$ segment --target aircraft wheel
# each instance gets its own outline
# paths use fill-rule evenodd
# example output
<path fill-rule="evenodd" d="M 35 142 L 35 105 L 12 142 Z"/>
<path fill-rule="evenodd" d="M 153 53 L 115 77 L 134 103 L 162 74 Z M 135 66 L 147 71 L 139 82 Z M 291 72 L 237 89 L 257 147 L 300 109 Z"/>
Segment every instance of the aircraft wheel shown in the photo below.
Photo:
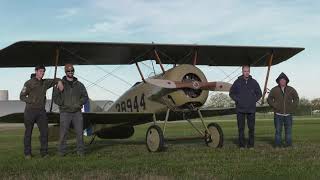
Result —
<path fill-rule="evenodd" d="M 218 124 L 214 123 L 210 123 L 207 127 L 209 132 L 206 132 L 205 142 L 209 147 L 220 148 L 223 146 L 223 132 L 221 128 Z"/>
<path fill-rule="evenodd" d="M 156 125 L 153 125 L 149 127 L 146 133 L 146 145 L 149 152 L 159 152 L 164 150 L 164 139 L 163 132 L 160 127 Z"/>

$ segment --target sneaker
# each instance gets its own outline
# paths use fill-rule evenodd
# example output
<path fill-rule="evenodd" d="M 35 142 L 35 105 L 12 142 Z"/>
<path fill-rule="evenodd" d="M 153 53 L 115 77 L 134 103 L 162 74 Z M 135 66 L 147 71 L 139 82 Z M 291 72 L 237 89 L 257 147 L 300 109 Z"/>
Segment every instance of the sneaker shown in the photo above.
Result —
<path fill-rule="evenodd" d="M 32 156 L 30 155 L 25 155 L 25 159 L 28 160 L 28 159 L 32 159 Z"/>

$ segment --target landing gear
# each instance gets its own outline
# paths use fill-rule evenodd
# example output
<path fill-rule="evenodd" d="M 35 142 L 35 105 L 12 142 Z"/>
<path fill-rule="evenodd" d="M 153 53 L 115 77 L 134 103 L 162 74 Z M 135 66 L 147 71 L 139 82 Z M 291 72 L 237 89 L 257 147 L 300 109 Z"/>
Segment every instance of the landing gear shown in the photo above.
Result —
<path fill-rule="evenodd" d="M 190 119 L 186 118 L 184 114 L 183 115 L 183 119 L 187 120 L 190 124 L 199 134 L 204 140 L 207 146 L 210 147 L 217 148 L 221 148 L 223 145 L 223 132 L 220 126 L 216 123 L 211 123 L 206 126 L 202 114 L 200 110 L 197 110 L 199 116 L 204 129 L 205 130 L 200 130 Z M 166 125 L 168 121 L 169 117 L 170 109 L 168 109 L 167 112 L 163 127 L 162 129 L 157 125 L 156 124 L 155 115 L 154 118 L 154 125 L 151 125 L 148 129 L 146 133 L 146 145 L 149 152 L 160 152 L 165 150 L 166 149 L 164 141 L 164 134 L 166 130 Z"/>
<path fill-rule="evenodd" d="M 221 148 L 223 145 L 223 132 L 221 128 L 218 124 L 214 123 L 210 123 L 207 127 L 208 130 L 205 133 L 205 142 L 208 147 Z"/>
<path fill-rule="evenodd" d="M 146 134 L 146 145 L 149 152 L 160 152 L 164 150 L 164 139 L 163 132 L 160 127 L 156 125 L 153 125 L 149 127 Z"/>
<path fill-rule="evenodd" d="M 94 134 L 91 139 L 89 143 L 90 146 L 94 141 L 96 139 L 94 138 L 98 135 Z"/>

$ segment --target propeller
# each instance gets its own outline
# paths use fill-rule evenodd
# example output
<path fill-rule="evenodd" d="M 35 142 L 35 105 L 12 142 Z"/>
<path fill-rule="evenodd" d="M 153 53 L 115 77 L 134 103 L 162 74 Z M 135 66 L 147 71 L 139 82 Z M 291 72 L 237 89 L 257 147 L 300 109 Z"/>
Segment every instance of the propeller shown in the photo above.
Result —
<path fill-rule="evenodd" d="M 150 84 L 163 88 L 172 89 L 177 89 L 188 88 L 198 90 L 196 89 L 215 91 L 224 91 L 228 92 L 230 89 L 232 85 L 232 84 L 224 82 L 216 81 L 218 82 L 204 82 L 196 81 L 184 82 L 174 81 L 162 79 L 146 79 L 145 81 Z"/>

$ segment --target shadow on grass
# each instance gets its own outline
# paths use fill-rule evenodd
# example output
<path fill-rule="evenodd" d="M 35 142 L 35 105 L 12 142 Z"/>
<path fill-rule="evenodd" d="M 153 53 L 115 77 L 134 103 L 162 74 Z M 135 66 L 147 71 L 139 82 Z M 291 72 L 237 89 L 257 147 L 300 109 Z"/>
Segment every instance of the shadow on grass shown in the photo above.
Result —
<path fill-rule="evenodd" d="M 117 145 L 146 145 L 145 140 L 133 140 L 127 139 L 121 140 L 117 140 L 111 139 L 113 140 L 100 139 L 96 139 L 91 145 L 87 145 L 87 153 L 93 153 L 99 150 L 107 147 L 111 147 Z M 203 139 L 199 137 L 190 137 L 188 138 L 166 138 L 165 140 L 165 144 L 182 145 L 186 145 L 186 144 L 190 145 L 190 144 L 196 146 L 200 144 L 206 145 Z"/>
<path fill-rule="evenodd" d="M 101 139 L 97 138 L 91 145 L 87 145 L 87 153 L 94 153 L 104 148 L 110 147 L 118 145 L 146 145 L 145 140 L 121 139 L 113 139 L 109 140 L 105 139 Z M 200 137 L 189 137 L 185 138 L 166 138 L 165 140 L 165 144 L 170 145 L 193 145 L 197 146 L 202 144 L 205 145 L 205 144 L 204 140 Z M 265 136 L 260 136 L 255 138 L 256 142 L 265 143 L 272 146 L 274 145 L 274 141 L 273 137 Z M 228 138 L 224 138 L 224 145 L 226 145 L 230 144 L 238 146 L 238 138 L 236 137 L 226 137 Z"/>
<path fill-rule="evenodd" d="M 99 150 L 107 147 L 111 147 L 117 145 L 145 145 L 145 140 L 132 140 L 128 139 L 120 140 L 115 140 L 97 139 L 94 143 L 89 146 L 87 146 L 89 154 Z M 165 144 L 170 145 L 192 145 L 197 146 L 202 145 L 206 146 L 204 140 L 200 137 L 189 137 L 187 138 L 166 138 L 165 140 Z M 228 138 L 224 138 L 224 145 L 228 146 L 228 148 L 230 144 L 237 146 L 238 146 L 238 138 L 232 137 L 226 137 Z M 267 142 L 267 144 L 272 145 L 273 145 L 273 139 L 270 137 L 260 137 L 256 138 L 256 141 L 263 142 Z"/>
<path fill-rule="evenodd" d="M 230 143 L 238 146 L 239 142 L 237 137 L 227 137 L 229 138 L 224 138 L 224 143 L 227 143 L 232 142 Z"/>
<path fill-rule="evenodd" d="M 274 146 L 274 138 L 269 136 L 260 136 L 255 139 L 258 141 L 263 142 L 270 145 Z"/>
<path fill-rule="evenodd" d="M 259 136 L 257 137 L 256 135 L 255 140 L 255 142 L 265 143 L 269 145 L 272 145 L 273 147 L 274 143 L 274 138 L 269 136 Z M 238 146 L 239 142 L 237 136 L 236 138 L 234 137 L 227 137 L 229 138 L 225 138 L 224 141 L 226 143 L 231 142 L 233 144 Z M 247 143 L 248 139 L 247 137 L 245 140 L 245 143 Z"/>

